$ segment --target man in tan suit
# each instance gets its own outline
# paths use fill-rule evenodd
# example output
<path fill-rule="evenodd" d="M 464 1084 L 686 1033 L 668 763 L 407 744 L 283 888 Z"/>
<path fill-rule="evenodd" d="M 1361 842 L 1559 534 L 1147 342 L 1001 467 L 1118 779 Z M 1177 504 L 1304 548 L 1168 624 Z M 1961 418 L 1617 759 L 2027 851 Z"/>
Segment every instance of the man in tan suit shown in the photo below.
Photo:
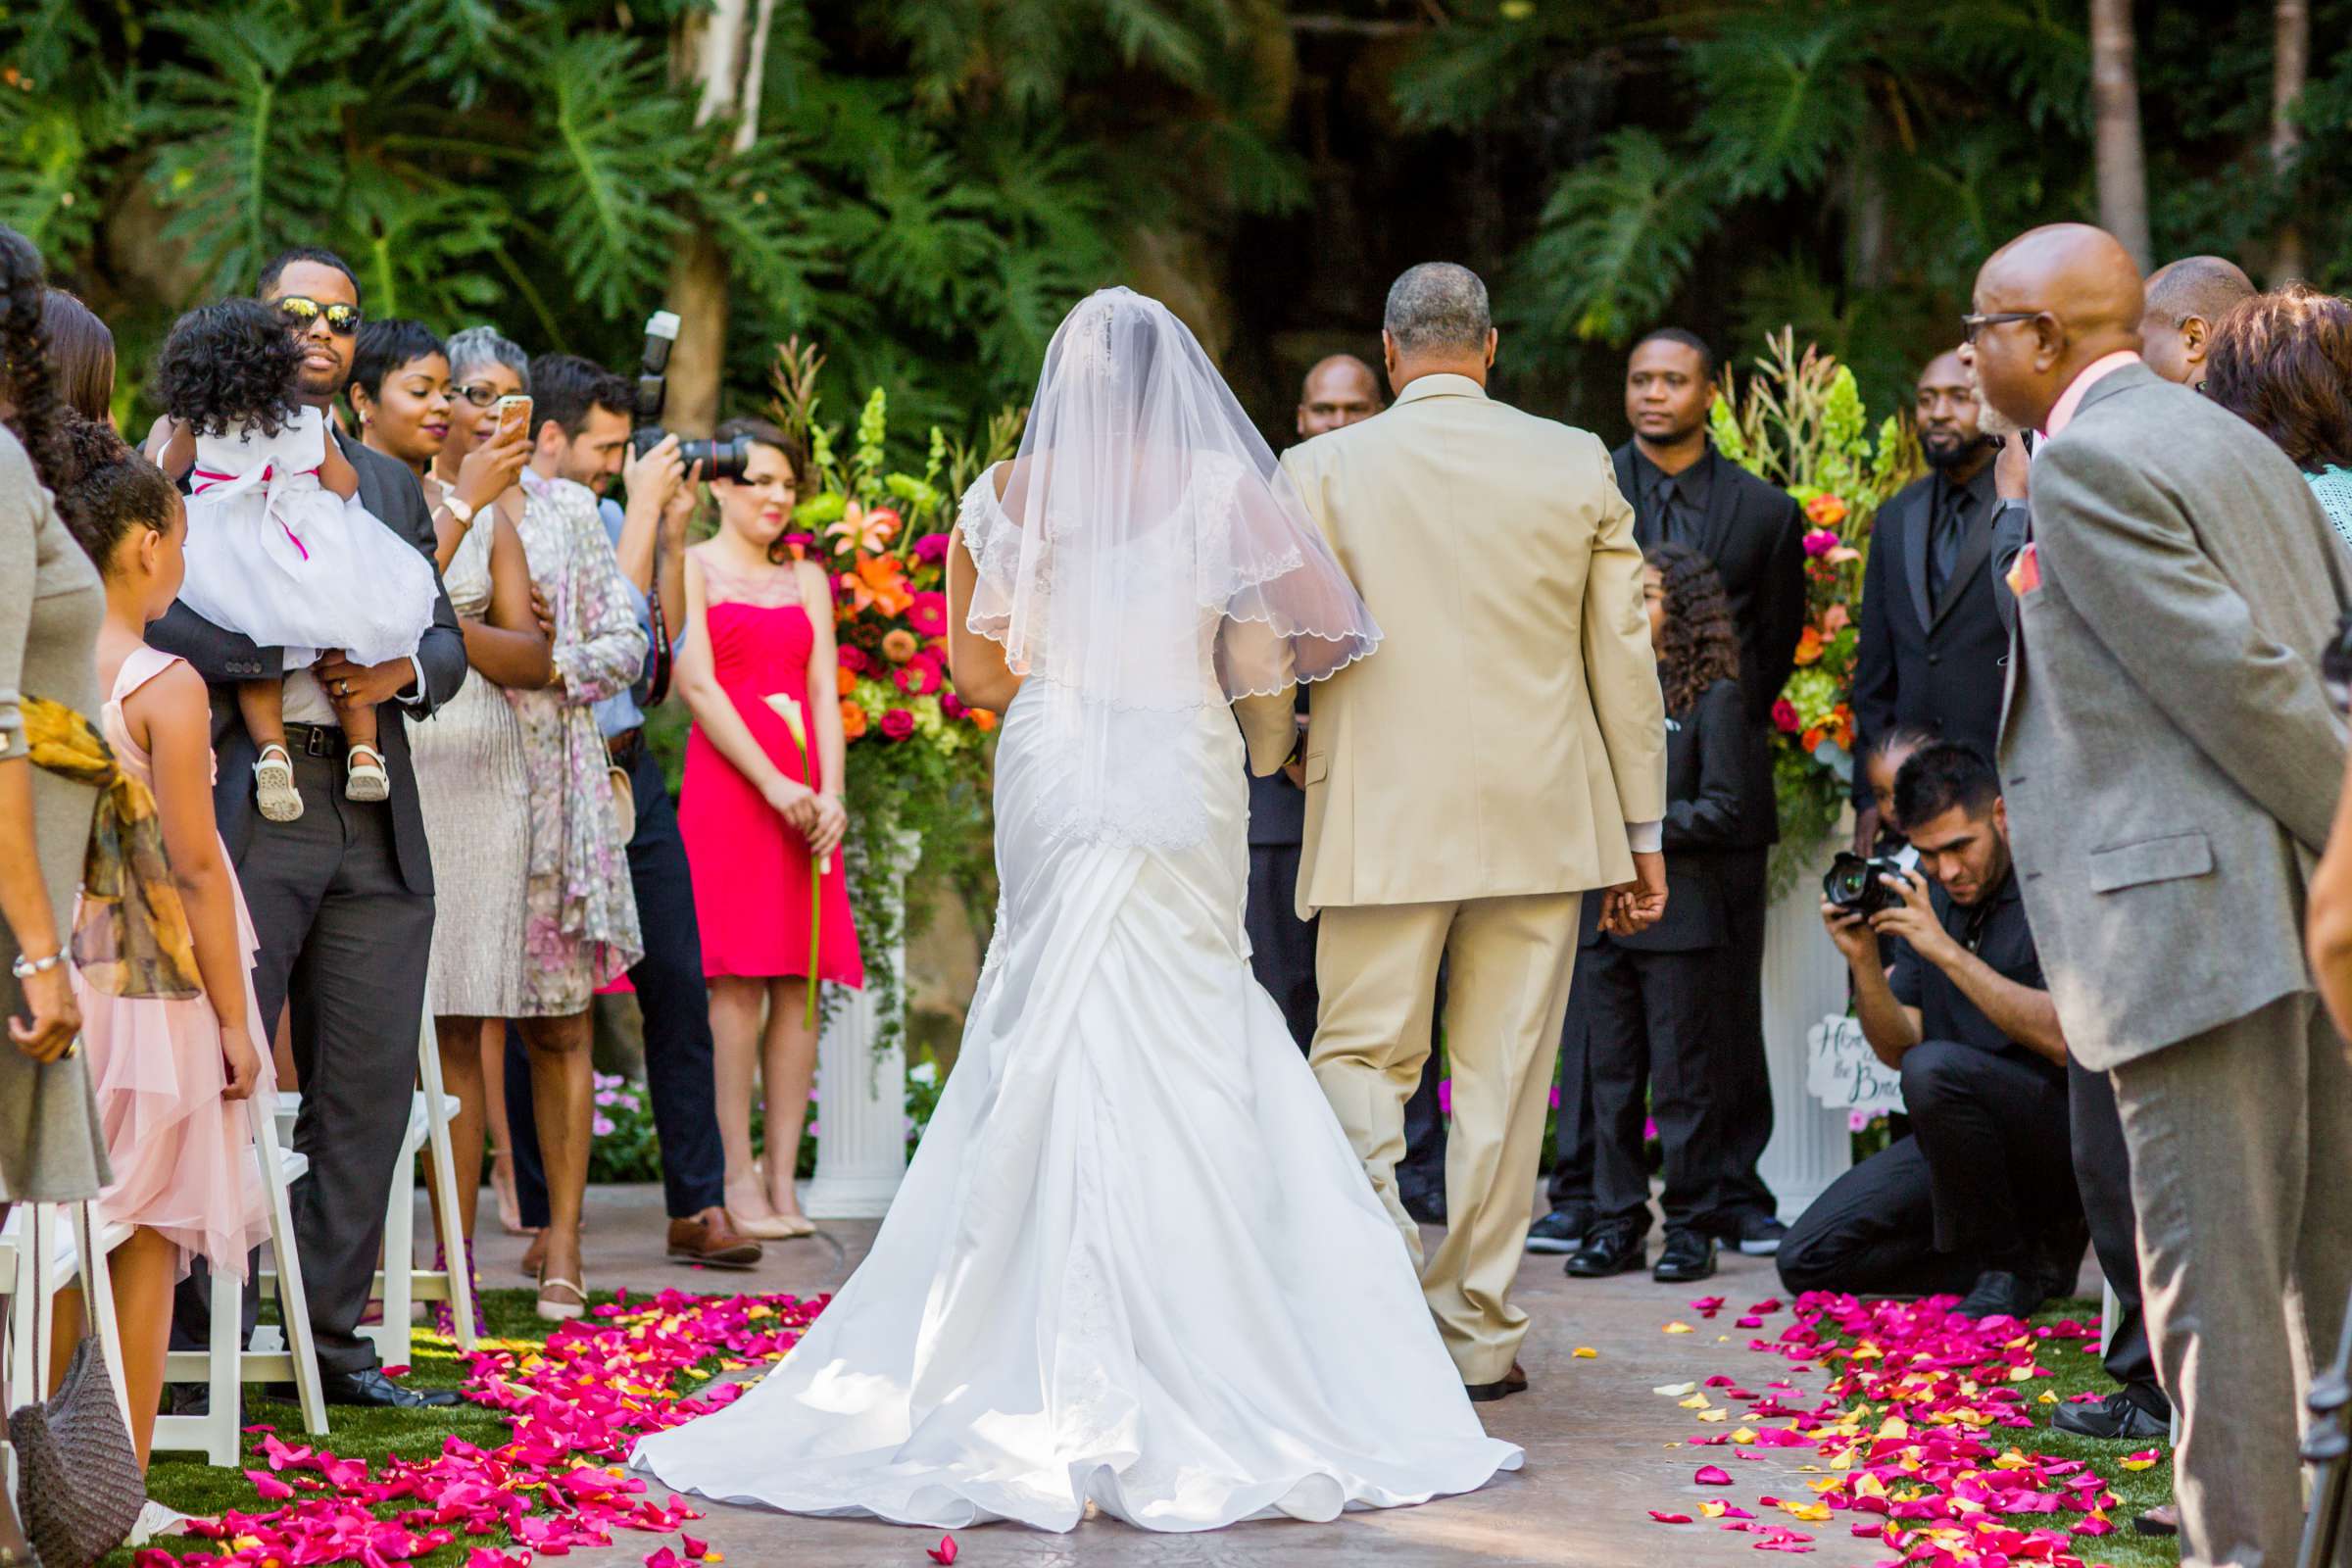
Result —
<path fill-rule="evenodd" d="M 1465 268 L 1431 263 L 1406 271 L 1389 291 L 1383 353 L 1396 403 L 1381 415 L 1292 448 L 1281 461 L 1387 635 L 1379 654 L 1313 687 L 1302 775 L 1308 795 L 1298 902 L 1301 917 L 1321 911 L 1317 971 L 1322 1003 L 1310 1062 L 1418 1265 L 1422 1243 L 1394 1186 L 1405 1104 L 1432 1046 L 1432 999 L 1440 956 L 1449 957 L 1448 1041 L 1454 1117 L 1446 1161 L 1447 1236 L 1423 1271 L 1425 1294 L 1473 1399 L 1498 1398 L 1527 1387 L 1515 1357 L 1529 1320 L 1507 1299 L 1530 1218 L 1552 1068 L 1568 996 L 1581 894 L 1606 888 L 1611 929 L 1636 930 L 1663 912 L 1664 714 L 1650 647 L 1634 521 L 1598 438 L 1487 399 L 1484 386 L 1496 344 L 1484 284 Z"/>

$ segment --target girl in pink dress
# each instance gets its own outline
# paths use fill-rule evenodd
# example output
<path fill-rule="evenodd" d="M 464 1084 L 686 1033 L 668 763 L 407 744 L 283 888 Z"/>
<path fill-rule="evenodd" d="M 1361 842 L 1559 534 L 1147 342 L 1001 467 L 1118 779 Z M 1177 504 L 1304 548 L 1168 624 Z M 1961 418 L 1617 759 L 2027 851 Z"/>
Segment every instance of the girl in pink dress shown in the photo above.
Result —
<path fill-rule="evenodd" d="M 110 1258 L 134 1446 L 143 1466 L 149 1451 L 168 1348 L 172 1286 L 198 1254 L 214 1269 L 243 1278 L 249 1250 L 268 1235 L 268 1212 L 245 1100 L 268 1115 L 273 1087 L 269 1054 L 255 1043 L 258 1013 L 249 975 L 257 939 L 214 816 L 210 705 L 205 684 L 189 665 L 143 643 L 144 627 L 171 607 L 181 586 L 185 515 L 181 499 L 164 473 L 105 426 L 75 421 L 70 475 L 55 497 L 61 515 L 101 573 L 108 607 L 96 650 L 101 686 L 110 693 L 100 724 L 122 771 L 147 783 L 154 797 L 168 859 L 187 915 L 202 994 L 182 1001 L 114 997 L 74 976 L 91 1077 L 114 1179 L 97 1200 L 95 1218 L 136 1227 Z M 58 1332 L 60 1347 L 75 1343 L 77 1327 Z"/>
<path fill-rule="evenodd" d="M 747 435 L 753 444 L 743 479 L 710 484 L 719 510 L 719 534 L 686 555 L 687 614 L 674 678 L 693 714 L 680 802 L 681 829 L 691 867 L 715 1051 L 717 1107 L 726 1160 L 726 1203 L 739 1226 L 754 1236 L 780 1239 L 813 1234 L 795 1194 L 795 1166 L 815 1062 L 816 1039 L 806 1023 L 812 861 L 831 857 L 822 877 L 816 978 L 858 988 L 864 979 L 839 851 L 848 819 L 841 798 L 845 742 L 839 703 L 830 584 L 822 567 L 784 557 L 781 544 L 803 476 L 797 448 L 772 424 L 736 419 L 718 433 Z M 763 1179 L 750 1149 L 750 1100 L 756 1063 L 763 1080 L 767 1163 Z M 796 709 L 815 763 L 808 769 L 780 708 Z"/>

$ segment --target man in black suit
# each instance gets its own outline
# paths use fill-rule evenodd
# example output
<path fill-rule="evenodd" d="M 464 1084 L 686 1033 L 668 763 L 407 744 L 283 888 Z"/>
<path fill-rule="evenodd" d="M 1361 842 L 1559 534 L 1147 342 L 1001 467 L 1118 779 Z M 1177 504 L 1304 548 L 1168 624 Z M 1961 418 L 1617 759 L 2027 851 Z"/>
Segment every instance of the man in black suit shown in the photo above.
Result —
<path fill-rule="evenodd" d="M 394 1406 L 456 1403 L 454 1394 L 412 1391 L 385 1378 L 371 1341 L 357 1333 L 377 1266 L 386 1209 L 414 1089 L 433 916 L 433 866 L 414 781 L 405 720 L 427 717 L 463 685 L 467 662 L 456 615 L 444 591 L 415 658 L 360 667 L 332 651 L 309 668 L 285 672 L 284 716 L 305 813 L 292 823 L 259 822 L 251 772 L 257 752 L 235 706 L 235 682 L 281 671 L 281 653 L 204 620 L 181 603 L 150 628 L 149 641 L 187 660 L 214 687 L 217 814 L 261 940 L 253 977 L 264 1031 L 290 1000 L 292 1052 L 303 1099 L 294 1141 L 311 1165 L 292 1195 L 293 1215 L 325 1394 L 331 1402 Z M 257 295 L 279 308 L 302 342 L 301 401 L 328 410 L 349 376 L 360 300 L 356 277 L 331 252 L 301 247 L 269 264 Z M 337 432 L 334 437 L 358 472 L 359 498 L 371 515 L 432 558 L 436 534 L 416 478 L 404 465 Z M 355 803 L 342 792 L 344 741 L 331 700 L 355 698 L 377 705 L 379 743 L 391 786 L 387 802 Z M 175 1306 L 175 1339 L 203 1341 L 205 1292 L 183 1288 Z"/>
<path fill-rule="evenodd" d="M 1865 575 L 1852 700 L 1859 755 L 1898 726 L 1970 745 L 1989 756 L 1998 728 L 2008 638 L 1988 564 L 1995 537 L 1994 442 L 1981 430 L 1972 377 L 1956 350 L 1934 358 L 1918 377 L 1915 409 L 1920 439 L 1931 472 L 1891 497 L 1877 517 Z M 1856 854 L 1868 854 L 1881 826 L 1876 805 L 1858 768 L 1853 793 Z"/>
<path fill-rule="evenodd" d="M 1665 915 L 1634 935 L 1603 934 L 1597 921 L 1599 900 L 1585 900 L 1574 988 L 1586 998 L 1569 1011 L 1566 1028 L 1589 1065 L 1594 1157 L 1594 1224 L 1564 1265 L 1570 1276 L 1592 1278 L 1636 1271 L 1644 1265 L 1650 1191 L 1643 1134 L 1645 1113 L 1655 1119 L 1663 1154 L 1665 1242 L 1652 1275 L 1660 1283 L 1690 1283 L 1716 1273 L 1716 1240 L 1709 1232 L 1719 1200 L 1722 1057 L 1729 1038 L 1721 1027 L 1719 980 L 1729 929 L 1718 875 L 1719 846 L 1741 835 L 1741 789 L 1757 738 L 1736 682 L 1721 678 L 1667 720 L 1667 811 L 1662 827 L 1668 896 Z M 1673 573 L 1681 553 L 1670 548 L 1652 557 L 1652 570 Z"/>
<path fill-rule="evenodd" d="M 1619 486 L 1636 511 L 1639 544 L 1683 543 L 1711 561 L 1722 581 L 1741 649 L 1741 691 L 1758 737 L 1769 738 L 1772 707 L 1790 672 L 1805 614 L 1803 517 L 1793 498 L 1719 456 L 1707 435 L 1707 418 L 1716 391 L 1714 356 L 1701 339 L 1679 328 L 1660 328 L 1638 341 L 1629 360 L 1625 404 L 1634 438 L 1612 455 Z M 1752 749 L 1740 828 L 1722 856 L 1722 886 L 1728 932 L 1720 979 L 1726 1000 L 1723 1027 L 1732 1041 L 1723 1060 L 1720 1230 L 1750 1255 L 1770 1255 L 1783 1234 L 1775 1199 L 1755 1171 L 1772 1130 L 1772 1104 L 1762 1038 L 1761 981 L 1769 850 L 1779 837 L 1769 746 Z M 1583 1071 L 1572 1027 L 1563 1042 L 1555 1164 L 1548 1191 L 1553 1210 L 1530 1231 L 1530 1250 L 1571 1251 L 1591 1217 L 1591 1147 Z"/>

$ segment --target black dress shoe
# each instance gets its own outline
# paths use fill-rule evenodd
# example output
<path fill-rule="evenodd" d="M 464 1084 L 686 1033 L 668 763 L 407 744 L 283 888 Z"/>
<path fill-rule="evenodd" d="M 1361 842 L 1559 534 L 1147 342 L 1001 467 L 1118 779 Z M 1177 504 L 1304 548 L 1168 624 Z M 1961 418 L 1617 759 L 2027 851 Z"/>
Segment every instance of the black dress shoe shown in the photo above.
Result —
<path fill-rule="evenodd" d="M 2118 1393 L 2098 1401 L 2060 1405 L 2051 1422 L 2056 1430 L 2099 1440 L 2114 1441 L 2159 1439 L 2170 1437 L 2169 1417 L 2160 1417 L 2145 1410 L 2129 1393 Z"/>
<path fill-rule="evenodd" d="M 1563 1271 L 1571 1277 L 1597 1278 L 1642 1270 L 1646 1261 L 1642 1232 L 1628 1224 L 1612 1223 L 1595 1228 L 1566 1260 Z"/>
<path fill-rule="evenodd" d="M 1525 1246 L 1526 1250 L 1533 1253 L 1563 1254 L 1575 1251 L 1592 1227 L 1593 1216 L 1589 1206 L 1577 1205 L 1572 1207 L 1556 1208 L 1535 1221 L 1531 1226 Z"/>
<path fill-rule="evenodd" d="M 1749 1256 L 1772 1256 L 1778 1253 L 1788 1229 L 1775 1215 L 1762 1210 L 1750 1209 L 1741 1211 L 1734 1222 L 1732 1240 L 1740 1253 Z"/>
<path fill-rule="evenodd" d="M 1997 1269 L 1988 1269 L 1981 1274 L 1970 1292 L 1954 1309 L 1959 1314 L 1975 1318 L 2003 1315 L 2024 1319 L 2039 1308 L 2044 1298 L 2039 1285 L 2016 1273 Z"/>
<path fill-rule="evenodd" d="M 1716 1273 L 1717 1244 L 1712 1237 L 1691 1229 L 1678 1229 L 1667 1232 L 1652 1277 L 1660 1283 L 1691 1283 L 1711 1277 Z"/>
<path fill-rule="evenodd" d="M 405 1408 L 448 1407 L 460 1403 L 459 1394 L 449 1390 L 421 1390 L 395 1383 L 378 1366 L 352 1372 L 321 1371 L 323 1400 L 330 1405 Z"/>
<path fill-rule="evenodd" d="M 1465 1394 L 1471 1402 L 1493 1402 L 1529 1389 L 1529 1379 L 1520 1364 L 1514 1361 L 1503 1380 L 1491 1383 L 1465 1385 Z"/>

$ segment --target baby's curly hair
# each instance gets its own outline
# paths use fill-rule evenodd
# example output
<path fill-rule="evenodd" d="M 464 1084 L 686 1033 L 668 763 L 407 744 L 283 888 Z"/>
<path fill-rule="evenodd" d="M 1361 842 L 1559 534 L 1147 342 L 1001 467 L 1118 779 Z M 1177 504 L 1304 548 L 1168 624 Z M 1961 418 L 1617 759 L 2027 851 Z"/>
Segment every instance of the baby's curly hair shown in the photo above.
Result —
<path fill-rule="evenodd" d="M 1668 713 L 1686 712 L 1716 680 L 1739 678 L 1740 645 L 1721 579 L 1706 558 L 1681 544 L 1657 544 L 1645 554 L 1645 563 L 1661 573 L 1664 600 L 1665 625 L 1659 666 Z"/>
<path fill-rule="evenodd" d="M 302 356 L 301 345 L 275 310 L 254 299 L 232 298 L 190 310 L 175 322 L 160 351 L 154 392 L 168 414 L 189 425 L 199 436 L 229 435 L 250 427 L 273 438 L 294 416 Z"/>

